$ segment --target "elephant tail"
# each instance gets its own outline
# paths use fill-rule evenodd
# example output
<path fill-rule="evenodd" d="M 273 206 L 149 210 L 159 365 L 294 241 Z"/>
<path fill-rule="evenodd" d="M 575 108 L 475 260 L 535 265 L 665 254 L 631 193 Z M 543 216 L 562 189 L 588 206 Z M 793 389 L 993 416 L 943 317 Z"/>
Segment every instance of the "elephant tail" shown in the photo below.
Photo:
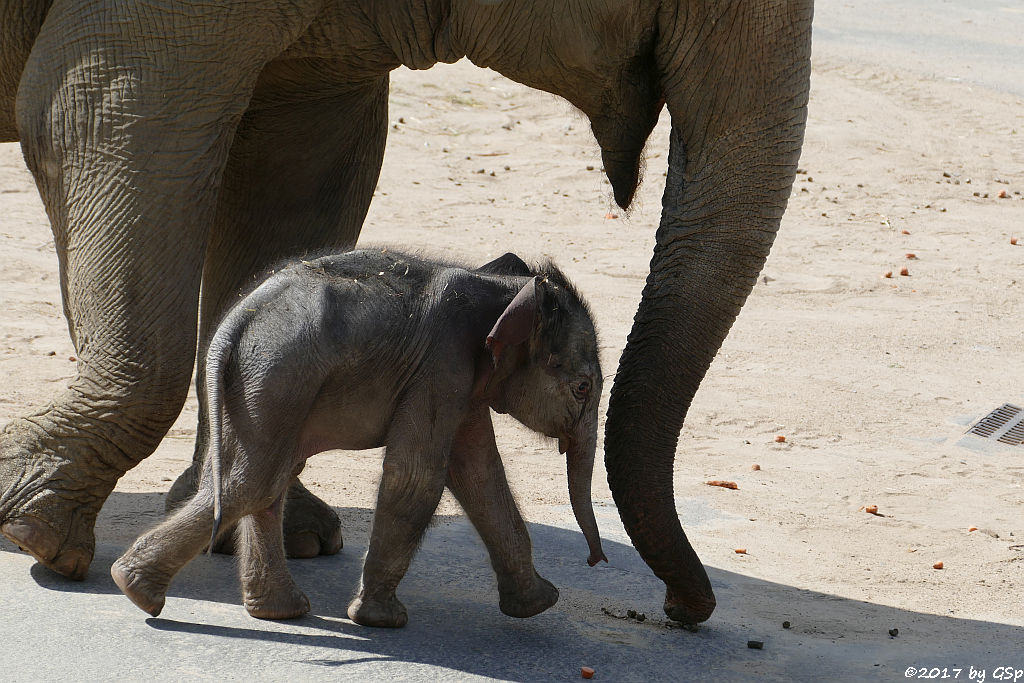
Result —
<path fill-rule="evenodd" d="M 272 300 L 289 285 L 289 278 L 284 274 L 289 271 L 278 271 L 277 275 L 270 277 L 229 311 L 216 330 L 207 350 L 205 377 L 209 432 L 209 443 L 207 459 L 213 494 L 213 524 L 208 554 L 212 553 L 223 519 L 222 491 L 223 487 L 223 459 L 224 389 L 229 362 L 245 331 L 257 316 L 262 305 Z"/>
<path fill-rule="evenodd" d="M 209 433 L 209 447 L 207 458 L 213 492 L 213 523 L 208 554 L 212 554 L 219 531 L 223 515 L 221 491 L 222 487 L 223 403 L 223 381 L 225 369 L 233 348 L 233 326 L 227 325 L 229 318 L 218 330 L 210 344 L 207 355 L 206 372 L 206 384 Z"/>
<path fill-rule="evenodd" d="M 266 282 L 226 315 L 211 340 L 207 353 L 205 376 L 209 432 L 209 444 L 207 458 L 213 494 L 213 524 L 208 554 L 212 554 L 214 545 L 220 530 L 223 514 L 222 498 L 223 478 L 223 436 L 225 375 L 230 358 L 242 334 L 253 318 L 258 307 L 254 302 L 256 298 L 265 294 Z"/>

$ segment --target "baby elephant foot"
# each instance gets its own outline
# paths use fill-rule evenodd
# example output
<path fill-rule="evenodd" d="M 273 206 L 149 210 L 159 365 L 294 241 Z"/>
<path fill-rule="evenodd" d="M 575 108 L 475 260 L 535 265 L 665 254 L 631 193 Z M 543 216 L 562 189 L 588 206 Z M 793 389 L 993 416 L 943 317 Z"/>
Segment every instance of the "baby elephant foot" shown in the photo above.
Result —
<path fill-rule="evenodd" d="M 170 582 L 170 578 L 145 572 L 130 556 L 131 550 L 113 563 L 110 572 L 113 580 L 123 593 L 137 606 L 155 618 L 159 615 L 165 603 L 166 593 Z"/>
<path fill-rule="evenodd" d="M 257 594 L 245 592 L 243 598 L 245 608 L 252 617 L 269 620 L 278 620 L 298 618 L 310 612 L 310 604 L 306 595 L 295 585 L 283 589 Z"/>
<path fill-rule="evenodd" d="M 354 622 L 363 626 L 397 628 L 405 626 L 408 621 L 407 611 L 404 605 L 393 595 L 384 600 L 373 600 L 361 594 L 350 603 L 347 613 L 350 619 Z"/>
<path fill-rule="evenodd" d="M 499 581 L 499 608 L 506 615 L 519 618 L 527 618 L 538 614 L 546 610 L 557 602 L 559 595 L 557 588 L 534 571 L 534 579 L 527 588 L 522 589 L 517 586 L 501 585 L 506 582 Z"/>

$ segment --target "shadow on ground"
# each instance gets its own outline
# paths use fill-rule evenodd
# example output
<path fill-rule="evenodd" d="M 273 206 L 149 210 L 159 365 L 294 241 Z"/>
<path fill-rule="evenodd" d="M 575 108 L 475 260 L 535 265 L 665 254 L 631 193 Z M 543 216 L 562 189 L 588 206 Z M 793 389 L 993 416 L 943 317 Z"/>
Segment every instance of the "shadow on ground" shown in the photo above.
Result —
<path fill-rule="evenodd" d="M 663 587 L 628 543 L 612 506 L 597 507 L 610 565 L 588 568 L 586 544 L 567 513 L 565 527 L 530 524 L 537 570 L 561 589 L 560 603 L 542 615 L 521 621 L 499 613 L 495 583 L 485 550 L 469 524 L 462 517 L 441 517 L 433 524 L 398 594 L 409 610 L 410 624 L 400 631 L 362 628 L 345 619 L 347 604 L 356 589 L 371 512 L 360 508 L 337 509 L 345 523 L 345 548 L 336 556 L 289 562 L 296 580 L 310 598 L 313 614 L 290 622 L 267 622 L 249 618 L 241 606 L 233 557 L 200 555 L 177 576 L 161 618 L 148 618 L 119 593 L 108 575 L 110 565 L 134 537 L 162 517 L 163 495 L 113 493 L 98 523 L 98 550 L 87 580 L 71 583 L 36 564 L 6 541 L 0 542 L 0 637 L 10 644 L 5 653 L 26 658 L 23 670 L 47 677 L 63 673 L 58 662 L 70 660 L 84 678 L 118 672 L 126 648 L 136 655 L 127 676 L 229 675 L 260 680 L 288 675 L 313 675 L 326 668 L 367 679 L 460 680 L 477 677 L 524 681 L 578 678 L 580 665 L 593 666 L 605 680 L 679 680 L 699 675 L 711 680 L 749 680 L 752 675 L 769 680 L 903 680 L 907 667 L 986 667 L 1013 666 L 1024 670 L 1024 629 L 1010 625 L 915 612 L 792 587 L 708 567 L 720 608 L 696 634 L 679 629 L 662 615 Z M 763 649 L 748 649 L 747 640 L 763 641 Z M 646 615 L 643 621 L 626 616 L 629 609 Z M 27 655 L 42 644 L 49 654 Z M 62 638 L 51 637 L 59 622 Z"/>

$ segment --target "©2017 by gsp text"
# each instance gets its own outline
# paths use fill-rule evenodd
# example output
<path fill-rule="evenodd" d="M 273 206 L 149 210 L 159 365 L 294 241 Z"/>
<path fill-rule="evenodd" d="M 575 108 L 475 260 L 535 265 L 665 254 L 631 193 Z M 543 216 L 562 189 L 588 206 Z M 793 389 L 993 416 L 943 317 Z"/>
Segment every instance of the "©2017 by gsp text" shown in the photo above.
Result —
<path fill-rule="evenodd" d="M 906 668 L 904 674 L 907 679 L 941 680 L 945 679 L 954 680 L 973 681 L 980 683 L 987 681 L 1009 681 L 1016 682 L 1024 680 L 1024 669 L 1013 666 L 998 666 L 987 669 L 972 666 L 962 667 L 919 667 L 911 666 Z"/>

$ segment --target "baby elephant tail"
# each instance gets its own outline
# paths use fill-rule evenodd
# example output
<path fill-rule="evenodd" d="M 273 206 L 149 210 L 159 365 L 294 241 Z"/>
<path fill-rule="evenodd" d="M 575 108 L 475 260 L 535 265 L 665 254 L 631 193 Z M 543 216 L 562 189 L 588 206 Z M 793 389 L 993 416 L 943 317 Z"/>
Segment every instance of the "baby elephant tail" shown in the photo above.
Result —
<path fill-rule="evenodd" d="M 288 286 L 288 280 L 280 278 L 280 274 L 265 281 L 231 310 L 217 328 L 208 348 L 205 375 L 209 433 L 209 442 L 207 458 L 213 493 L 213 508 L 214 518 L 208 554 L 211 554 L 220 529 L 223 514 L 222 493 L 224 394 L 225 377 L 230 359 L 244 332 L 256 317 L 261 305 L 271 300 Z"/>
<path fill-rule="evenodd" d="M 230 358 L 243 332 L 251 322 L 259 307 L 259 301 L 274 288 L 264 283 L 231 310 L 220 324 L 211 341 L 207 352 L 205 377 L 209 432 L 209 444 L 207 454 L 207 464 L 213 492 L 213 508 L 214 518 L 210 542 L 207 552 L 211 555 L 221 526 L 223 512 L 222 503 L 222 471 L 224 400 L 225 375 Z"/>
<path fill-rule="evenodd" d="M 207 553 L 212 554 L 222 520 L 221 479 L 222 475 L 223 380 L 227 362 L 230 357 L 233 345 L 229 327 L 225 323 L 218 331 L 211 342 L 207 355 L 206 372 L 206 386 L 209 432 L 209 444 L 207 457 L 213 492 L 213 525 L 210 542 Z"/>

